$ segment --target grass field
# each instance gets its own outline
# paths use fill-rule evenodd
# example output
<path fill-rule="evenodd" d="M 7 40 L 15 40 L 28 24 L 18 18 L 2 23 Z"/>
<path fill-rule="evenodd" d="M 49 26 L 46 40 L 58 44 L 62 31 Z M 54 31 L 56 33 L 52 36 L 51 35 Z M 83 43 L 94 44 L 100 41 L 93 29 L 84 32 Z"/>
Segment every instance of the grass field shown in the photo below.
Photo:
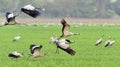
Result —
<path fill-rule="evenodd" d="M 9 26 L 1 27 L 0 30 L 0 67 L 120 67 L 120 35 L 120 26 L 108 26 L 102 27 L 101 25 L 93 26 L 78 26 L 80 27 L 71 26 L 71 31 L 74 32 L 80 33 L 80 35 L 79 36 L 75 36 L 65 37 L 68 39 L 75 41 L 75 43 L 71 44 L 71 48 L 73 48 L 76 52 L 77 53 L 73 56 L 72 56 L 61 50 L 60 49 L 60 54 L 55 54 L 55 52 L 56 48 L 54 44 L 50 44 L 49 41 L 50 37 L 55 36 L 60 36 L 61 34 L 61 26 L 52 26 L 44 27 L 41 25 L 37 26 L 22 26 L 24 27 L 18 26 Z M 40 58 L 31 58 L 28 60 L 26 60 L 30 52 L 29 50 L 29 46 L 32 44 L 44 45 L 41 51 L 42 55 L 43 54 L 48 51 L 48 55 L 45 56 Z M 8 53 L 9 53 L 15 50 L 20 52 L 23 51 L 24 51 L 24 55 L 23 57 L 16 60 L 17 59 L 12 59 L 8 57 Z M 116 42 L 113 46 L 110 46 L 106 48 L 104 46 L 105 41 L 107 40 L 109 36 L 113 37 L 111 38 L 117 41 Z M 102 33 L 104 33 L 103 43 L 101 45 L 97 46 L 94 45 L 96 41 L 96 40 L 100 38 Z M 16 42 L 12 42 L 13 37 L 17 35 L 19 33 L 21 33 L 21 37 L 22 36 L 20 40 Z"/>

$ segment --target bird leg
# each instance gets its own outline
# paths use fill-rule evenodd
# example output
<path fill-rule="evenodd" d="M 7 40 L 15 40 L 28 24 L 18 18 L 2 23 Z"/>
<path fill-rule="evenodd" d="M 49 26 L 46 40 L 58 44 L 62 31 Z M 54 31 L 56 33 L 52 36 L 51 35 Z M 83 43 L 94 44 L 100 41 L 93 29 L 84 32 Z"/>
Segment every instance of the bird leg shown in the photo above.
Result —
<path fill-rule="evenodd" d="M 59 53 L 58 46 L 57 45 L 56 53 L 60 54 Z"/>

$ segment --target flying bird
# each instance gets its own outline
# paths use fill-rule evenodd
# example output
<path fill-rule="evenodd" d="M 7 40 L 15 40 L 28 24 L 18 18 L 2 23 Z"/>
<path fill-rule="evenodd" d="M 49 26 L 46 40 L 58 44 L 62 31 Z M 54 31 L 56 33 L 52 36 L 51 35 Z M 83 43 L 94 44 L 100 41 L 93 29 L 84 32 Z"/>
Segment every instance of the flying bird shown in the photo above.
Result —
<path fill-rule="evenodd" d="M 64 20 L 66 19 L 62 19 L 61 21 L 62 27 L 62 33 L 61 37 L 74 35 L 79 35 L 79 33 L 74 33 L 70 32 L 70 25 Z"/>
<path fill-rule="evenodd" d="M 21 8 L 21 11 L 25 13 L 34 18 L 35 18 L 40 15 L 44 10 L 45 12 L 45 8 L 39 8 L 32 6 L 34 5 L 27 4 L 29 5 L 25 5 L 25 6 Z"/>
<path fill-rule="evenodd" d="M 14 51 L 10 53 L 9 52 L 8 57 L 14 58 L 18 59 L 16 58 L 19 58 L 23 56 L 23 53 L 19 53 L 16 51 Z"/>
<path fill-rule="evenodd" d="M 3 24 L 6 25 L 13 25 L 17 24 L 16 20 L 15 19 L 18 15 L 19 17 L 19 15 L 21 12 L 16 15 L 12 14 L 14 13 L 6 12 L 6 19 L 7 21 Z"/>
<path fill-rule="evenodd" d="M 70 44 L 70 42 L 65 40 L 66 39 L 57 40 L 59 39 L 50 40 L 52 41 L 52 42 L 56 44 L 57 50 L 56 48 L 56 53 L 60 53 L 59 52 L 58 48 L 66 52 L 71 55 L 75 55 L 76 52 L 71 48 L 69 44 Z"/>
<path fill-rule="evenodd" d="M 21 34 L 19 33 L 18 35 L 13 38 L 13 42 L 17 41 L 21 38 Z"/>
<path fill-rule="evenodd" d="M 103 39 L 103 35 L 104 36 L 102 33 L 101 37 L 102 38 L 100 38 L 96 41 L 95 46 L 97 46 L 101 44 Z"/>
<path fill-rule="evenodd" d="M 31 54 L 29 55 L 35 58 L 42 56 L 40 53 L 40 51 L 43 46 L 41 45 L 30 45 L 30 49 L 29 47 L 30 51 Z"/>

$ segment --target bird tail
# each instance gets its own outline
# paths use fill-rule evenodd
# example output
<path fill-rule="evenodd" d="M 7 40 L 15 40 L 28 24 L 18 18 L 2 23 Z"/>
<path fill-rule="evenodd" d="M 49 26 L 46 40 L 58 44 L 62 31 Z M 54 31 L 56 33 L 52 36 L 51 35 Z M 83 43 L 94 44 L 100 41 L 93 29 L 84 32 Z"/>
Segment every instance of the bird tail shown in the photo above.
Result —
<path fill-rule="evenodd" d="M 75 55 L 76 52 L 72 49 L 70 48 L 65 49 L 61 48 L 63 50 L 69 54 L 71 55 Z"/>
<path fill-rule="evenodd" d="M 13 43 L 14 42 L 17 40 L 13 39 Z"/>

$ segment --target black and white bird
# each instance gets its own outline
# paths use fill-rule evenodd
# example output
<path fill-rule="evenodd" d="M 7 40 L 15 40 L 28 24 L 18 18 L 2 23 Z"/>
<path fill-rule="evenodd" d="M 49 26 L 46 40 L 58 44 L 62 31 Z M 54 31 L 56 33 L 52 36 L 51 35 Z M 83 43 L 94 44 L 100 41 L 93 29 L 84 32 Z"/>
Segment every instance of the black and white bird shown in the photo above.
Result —
<path fill-rule="evenodd" d="M 6 19 L 7 21 L 3 24 L 6 25 L 13 25 L 17 24 L 16 20 L 15 19 L 18 15 L 19 17 L 19 15 L 21 12 L 16 15 L 12 14 L 14 13 L 6 12 Z"/>
<path fill-rule="evenodd" d="M 34 18 L 35 18 L 40 15 L 44 10 L 45 12 L 45 8 L 39 8 L 35 7 L 32 5 L 29 4 L 21 8 L 21 11 L 25 13 Z"/>
<path fill-rule="evenodd" d="M 18 35 L 13 38 L 13 42 L 14 42 L 18 41 L 21 37 L 21 33 L 18 34 Z"/>
<path fill-rule="evenodd" d="M 66 19 L 62 19 L 61 21 L 62 27 L 62 33 L 61 37 L 74 35 L 81 35 L 78 33 L 74 33 L 70 32 L 70 25 L 64 20 Z"/>
<path fill-rule="evenodd" d="M 101 44 L 103 39 L 103 35 L 104 36 L 102 33 L 101 37 L 102 38 L 100 38 L 96 41 L 95 46 L 97 46 Z"/>
<path fill-rule="evenodd" d="M 9 52 L 8 57 L 15 58 L 19 58 L 23 56 L 23 53 L 19 53 L 16 51 L 14 51 L 10 53 Z"/>
<path fill-rule="evenodd" d="M 111 40 L 111 37 L 108 38 L 110 39 L 105 42 L 105 47 L 112 46 L 115 42 L 115 40 Z"/>
<path fill-rule="evenodd" d="M 40 51 L 43 46 L 41 45 L 30 45 L 30 49 L 29 47 L 30 51 L 31 54 L 29 55 L 35 58 L 43 56 L 40 54 Z"/>
<path fill-rule="evenodd" d="M 105 43 L 105 47 L 111 46 L 110 45 L 111 39 L 111 36 L 109 36 L 109 38 Z"/>
<path fill-rule="evenodd" d="M 69 41 L 64 39 L 59 40 L 57 39 L 53 39 L 55 40 L 51 40 L 51 42 L 55 43 L 57 48 L 56 51 L 56 53 L 59 53 L 58 47 L 59 48 L 64 51 L 71 55 L 75 55 L 76 52 L 72 49 L 71 48 L 69 44 L 73 42 L 70 42 L 70 39 Z"/>

